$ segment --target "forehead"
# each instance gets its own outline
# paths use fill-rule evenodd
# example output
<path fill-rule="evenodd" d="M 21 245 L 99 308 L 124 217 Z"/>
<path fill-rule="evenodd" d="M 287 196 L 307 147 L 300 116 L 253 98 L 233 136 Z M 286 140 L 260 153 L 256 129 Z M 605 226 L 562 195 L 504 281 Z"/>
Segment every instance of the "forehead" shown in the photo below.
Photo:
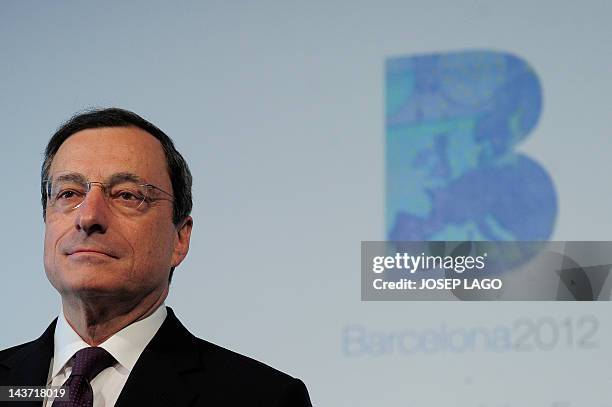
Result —
<path fill-rule="evenodd" d="M 50 175 L 65 171 L 82 173 L 91 180 L 101 180 L 121 172 L 131 172 L 152 183 L 158 182 L 168 186 L 170 182 L 167 170 L 166 158 L 161 144 L 157 139 L 144 130 L 134 127 L 114 127 L 110 128 L 87 129 L 77 132 L 64 141 L 58 150 L 51 164 Z"/>

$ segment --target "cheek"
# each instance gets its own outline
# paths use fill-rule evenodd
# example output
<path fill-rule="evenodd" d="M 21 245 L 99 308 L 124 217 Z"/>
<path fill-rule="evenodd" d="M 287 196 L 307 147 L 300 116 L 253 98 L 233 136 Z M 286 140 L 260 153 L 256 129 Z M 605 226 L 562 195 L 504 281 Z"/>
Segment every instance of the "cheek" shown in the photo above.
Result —
<path fill-rule="evenodd" d="M 52 225 L 47 223 L 45 227 L 44 244 L 44 255 L 43 253 L 45 269 L 46 268 L 52 267 L 55 262 L 56 251 L 57 243 L 59 236 L 57 229 Z"/>
<path fill-rule="evenodd" d="M 133 248 L 135 255 L 135 271 L 142 273 L 144 275 L 149 275 L 152 273 L 163 275 L 169 271 L 174 242 L 173 229 L 158 224 L 145 231 L 141 230 L 137 233 L 133 234 L 131 239 Z"/>
<path fill-rule="evenodd" d="M 59 290 L 64 285 L 61 271 L 62 267 L 56 263 L 59 261 L 57 252 L 58 242 L 62 235 L 61 230 L 62 230 L 57 223 L 51 223 L 48 218 L 45 226 L 43 256 L 44 269 L 48 279 L 55 288 Z"/>

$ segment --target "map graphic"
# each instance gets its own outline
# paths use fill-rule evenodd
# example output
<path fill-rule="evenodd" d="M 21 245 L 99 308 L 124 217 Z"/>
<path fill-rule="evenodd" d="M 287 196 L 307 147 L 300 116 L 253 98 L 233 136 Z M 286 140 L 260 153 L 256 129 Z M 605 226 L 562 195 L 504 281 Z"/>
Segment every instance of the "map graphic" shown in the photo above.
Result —
<path fill-rule="evenodd" d="M 557 196 L 551 178 L 545 169 L 532 158 L 515 151 L 515 147 L 531 133 L 538 121 L 542 106 L 542 91 L 537 75 L 524 60 L 510 54 L 490 51 L 461 52 L 390 58 L 386 60 L 385 75 L 386 97 L 386 230 L 388 240 L 400 241 L 427 240 L 484 240 L 495 241 L 518 240 L 547 240 L 551 237 L 557 214 Z"/>

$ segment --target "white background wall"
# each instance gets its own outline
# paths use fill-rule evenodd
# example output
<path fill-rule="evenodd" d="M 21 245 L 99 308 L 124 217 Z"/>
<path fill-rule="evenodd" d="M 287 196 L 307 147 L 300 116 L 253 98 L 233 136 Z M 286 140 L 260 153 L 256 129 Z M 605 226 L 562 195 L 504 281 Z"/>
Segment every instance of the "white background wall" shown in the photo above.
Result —
<path fill-rule="evenodd" d="M 0 348 L 36 338 L 59 311 L 59 298 L 45 278 L 42 263 L 43 226 L 39 198 L 39 171 L 43 147 L 55 128 L 74 112 L 89 106 L 119 106 L 136 111 L 168 132 L 188 160 L 194 175 L 195 225 L 190 256 L 176 272 L 168 302 L 194 334 L 262 360 L 307 382 L 315 406 L 342 406 L 611 406 L 612 327 L 607 303 L 360 303 L 359 241 L 384 239 L 384 60 L 391 56 L 487 48 L 515 53 L 535 67 L 543 86 L 544 106 L 539 125 L 520 149 L 534 157 L 551 173 L 560 200 L 555 240 L 610 240 L 612 189 L 608 187 L 612 141 L 609 129 L 612 55 L 610 51 L 612 3 L 605 1 L 568 2 L 538 1 L 436 1 L 310 1 L 159 2 L 143 1 L 105 3 L 12 1 L 0 2 L 0 109 L 3 129 L 0 162 L 3 184 L 0 206 L 0 256 L 5 264 L 0 270 Z M 595 349 L 559 345 L 550 351 L 490 352 L 480 349 L 460 354 L 448 352 L 346 356 L 342 341 L 346 326 L 357 325 L 383 332 L 437 329 L 443 324 L 466 329 L 512 325 L 521 317 L 577 321 L 588 314 L 598 321 Z"/>

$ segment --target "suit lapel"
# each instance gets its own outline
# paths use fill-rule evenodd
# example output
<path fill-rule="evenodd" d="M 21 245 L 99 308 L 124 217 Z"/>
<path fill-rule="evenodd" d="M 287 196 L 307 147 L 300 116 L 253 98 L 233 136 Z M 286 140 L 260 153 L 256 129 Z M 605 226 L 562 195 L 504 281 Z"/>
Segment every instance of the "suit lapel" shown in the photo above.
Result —
<path fill-rule="evenodd" d="M 130 374 L 117 402 L 116 407 L 143 405 L 154 407 L 171 406 L 181 407 L 192 405 L 198 395 L 197 390 L 187 385 L 189 377 L 201 371 L 200 355 L 198 349 L 195 345 L 195 339 L 178 320 L 169 306 L 168 315 L 159 330 L 145 349 Z"/>

